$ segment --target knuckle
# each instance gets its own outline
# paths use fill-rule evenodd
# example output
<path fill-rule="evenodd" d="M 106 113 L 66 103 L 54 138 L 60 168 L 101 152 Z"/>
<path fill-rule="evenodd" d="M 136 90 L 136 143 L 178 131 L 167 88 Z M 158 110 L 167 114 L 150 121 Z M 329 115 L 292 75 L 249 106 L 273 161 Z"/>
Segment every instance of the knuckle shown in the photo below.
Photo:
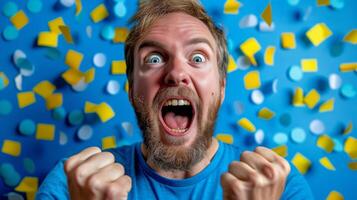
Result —
<path fill-rule="evenodd" d="M 101 181 L 97 177 L 93 176 L 92 175 L 89 179 L 87 184 L 90 190 L 90 191 L 95 192 L 96 192 L 101 190 L 103 186 L 101 185 L 103 185 Z"/>
<path fill-rule="evenodd" d="M 247 156 L 248 158 L 251 152 L 247 151 L 243 151 L 241 155 L 241 160 L 243 160 L 247 159 Z"/>
<path fill-rule="evenodd" d="M 73 161 L 73 158 L 72 157 L 70 158 L 66 161 L 65 161 L 64 165 L 64 169 L 67 174 L 70 172 Z"/>
<path fill-rule="evenodd" d="M 124 166 L 118 163 L 114 163 L 113 166 L 113 167 L 117 172 L 122 173 L 125 171 Z"/>
<path fill-rule="evenodd" d="M 237 167 L 238 164 L 239 166 L 239 162 L 235 161 L 234 161 L 230 163 L 229 166 L 229 170 L 231 173 L 233 169 Z"/>
<path fill-rule="evenodd" d="M 122 176 L 121 179 L 123 179 L 124 184 L 126 184 L 130 189 L 132 185 L 132 181 L 130 177 L 126 175 Z"/>
<path fill-rule="evenodd" d="M 112 160 L 110 161 L 114 162 L 115 158 L 113 154 L 109 152 L 104 152 L 100 153 L 103 154 L 101 155 L 107 159 Z"/>
<path fill-rule="evenodd" d="M 85 171 L 82 166 L 80 166 L 76 168 L 73 173 L 74 177 L 77 182 L 79 182 L 84 179 L 85 175 Z"/>

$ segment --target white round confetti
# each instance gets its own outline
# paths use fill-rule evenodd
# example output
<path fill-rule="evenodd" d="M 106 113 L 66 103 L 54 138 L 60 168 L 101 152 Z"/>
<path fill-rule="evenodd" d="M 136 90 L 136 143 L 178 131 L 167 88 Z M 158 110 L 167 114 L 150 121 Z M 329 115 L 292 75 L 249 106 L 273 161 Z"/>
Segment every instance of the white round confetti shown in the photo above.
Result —
<path fill-rule="evenodd" d="M 274 79 L 272 85 L 272 87 L 273 93 L 277 93 L 278 91 L 278 79 Z"/>
<path fill-rule="evenodd" d="M 96 67 L 103 67 L 106 63 L 106 57 L 104 53 L 96 53 L 93 58 L 93 62 Z"/>
<path fill-rule="evenodd" d="M 60 145 L 64 145 L 67 144 L 68 140 L 68 139 L 67 135 L 63 132 L 60 132 L 59 143 Z"/>
<path fill-rule="evenodd" d="M 5 195 L 8 197 L 8 200 L 24 200 L 23 196 L 20 195 L 20 194 L 13 192 L 11 192 Z"/>
<path fill-rule="evenodd" d="M 261 105 L 259 104 L 263 103 L 264 99 L 264 95 L 260 90 L 256 89 L 254 90 L 253 90 L 251 94 L 251 98 L 252 102 L 258 105 Z"/>
<path fill-rule="evenodd" d="M 262 129 L 258 129 L 255 134 L 254 137 L 257 144 L 261 145 L 263 143 L 264 139 L 264 131 Z"/>
<path fill-rule="evenodd" d="M 133 133 L 133 127 L 131 123 L 129 122 L 122 122 L 121 125 L 122 127 L 128 135 L 132 135 Z"/>
<path fill-rule="evenodd" d="M 21 91 L 22 89 L 22 76 L 23 75 L 19 74 L 15 77 L 15 85 L 17 89 L 17 90 Z"/>
<path fill-rule="evenodd" d="M 275 27 L 275 25 L 273 22 L 270 27 L 265 21 L 261 21 L 259 24 L 259 30 L 262 32 L 270 32 L 274 31 Z"/>
<path fill-rule="evenodd" d="M 120 89 L 120 85 L 118 81 L 114 80 L 110 80 L 109 82 L 108 80 L 107 87 L 107 92 L 112 95 L 116 95 L 119 91 Z"/>
<path fill-rule="evenodd" d="M 87 125 L 84 125 L 80 127 L 80 130 L 79 128 L 77 135 L 78 133 L 78 137 L 80 140 L 84 140 L 84 141 L 89 139 L 91 138 L 93 134 L 93 130 L 91 126 Z"/>
<path fill-rule="evenodd" d="M 314 134 L 319 135 L 323 133 L 325 129 L 323 122 L 317 119 L 316 119 L 312 121 L 311 120 L 310 127 L 309 125 L 310 131 Z"/>
<path fill-rule="evenodd" d="M 239 56 L 236 63 L 237 63 L 237 68 L 243 70 L 245 70 L 249 68 L 250 64 L 249 58 L 245 56 Z"/>
<path fill-rule="evenodd" d="M 89 39 L 90 38 L 92 37 L 92 28 L 89 24 L 86 28 L 86 33 Z"/>
<path fill-rule="evenodd" d="M 291 132 L 291 138 L 294 142 L 299 143 L 303 143 L 305 141 L 306 137 L 306 133 L 304 129 L 300 128 L 294 128 Z"/>
<path fill-rule="evenodd" d="M 288 138 L 286 134 L 282 132 L 280 132 L 276 133 L 273 137 L 273 141 L 277 144 L 280 145 L 286 144 L 288 142 Z"/>
<path fill-rule="evenodd" d="M 239 26 L 241 28 L 247 28 L 256 27 L 258 23 L 258 19 L 257 18 L 254 14 L 249 14 L 251 15 L 247 15 L 243 17 L 240 21 Z"/>
<path fill-rule="evenodd" d="M 75 4 L 75 0 L 60 0 L 60 2 L 63 6 L 68 7 L 70 7 L 74 5 Z"/>
<path fill-rule="evenodd" d="M 72 89 L 77 92 L 81 92 L 85 90 L 87 88 L 88 84 L 86 83 L 85 82 L 84 78 L 82 78 L 77 84 L 72 86 Z"/>
<path fill-rule="evenodd" d="M 330 74 L 329 79 L 329 85 L 331 89 L 336 90 L 340 88 L 342 84 L 342 80 L 340 76 L 338 74 L 332 73 L 334 74 Z"/>
<path fill-rule="evenodd" d="M 28 57 L 26 55 L 22 50 L 18 49 L 16 50 L 15 51 L 13 55 L 13 63 L 14 61 L 15 65 L 19 65 L 18 64 L 19 59 Z"/>

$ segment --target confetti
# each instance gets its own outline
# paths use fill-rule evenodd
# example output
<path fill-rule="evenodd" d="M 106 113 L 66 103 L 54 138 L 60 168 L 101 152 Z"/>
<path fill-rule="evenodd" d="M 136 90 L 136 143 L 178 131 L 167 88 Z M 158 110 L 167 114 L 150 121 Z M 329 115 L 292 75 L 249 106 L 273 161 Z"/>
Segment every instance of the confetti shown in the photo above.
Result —
<path fill-rule="evenodd" d="M 336 191 L 331 191 L 328 195 L 326 199 L 327 200 L 344 200 L 344 199 L 343 195 Z"/>
<path fill-rule="evenodd" d="M 293 161 L 291 161 L 301 174 L 303 174 L 303 175 L 307 173 L 311 166 L 311 161 L 302 154 L 298 152 L 298 153 L 295 154 L 292 160 Z"/>
<path fill-rule="evenodd" d="M 257 17 L 253 14 L 250 14 L 245 16 L 240 20 L 239 25 L 239 27 L 242 28 L 249 28 L 256 27 L 258 23 L 258 21 Z"/>
<path fill-rule="evenodd" d="M 46 106 L 47 110 L 52 110 L 58 107 L 62 106 L 63 102 L 63 100 L 62 93 L 54 93 L 56 94 L 52 94 L 46 98 Z"/>
<path fill-rule="evenodd" d="M 108 94 L 115 95 L 119 92 L 120 88 L 120 85 L 118 81 L 114 80 L 109 80 L 111 81 L 108 81 L 106 89 Z"/>
<path fill-rule="evenodd" d="M 338 74 L 330 74 L 329 77 L 329 85 L 332 90 L 335 90 L 340 88 L 342 84 L 342 80 Z"/>
<path fill-rule="evenodd" d="M 297 127 L 293 129 L 292 128 L 291 135 L 292 142 L 293 140 L 294 142 L 299 144 L 303 143 L 306 139 L 306 133 L 304 129 L 302 128 Z"/>
<path fill-rule="evenodd" d="M 301 67 L 303 72 L 317 72 L 318 70 L 318 63 L 316 59 L 302 59 L 301 62 Z"/>
<path fill-rule="evenodd" d="M 299 4 L 300 0 L 287 0 L 288 4 L 292 6 L 295 6 Z"/>
<path fill-rule="evenodd" d="M 229 134 L 219 133 L 221 134 L 217 134 L 216 137 L 217 139 L 225 143 L 229 144 L 233 144 L 233 138 L 231 134 Z"/>
<path fill-rule="evenodd" d="M 276 144 L 281 145 L 286 144 L 288 142 L 288 138 L 286 134 L 287 133 L 279 132 L 275 134 L 274 133 L 273 140 Z"/>
<path fill-rule="evenodd" d="M 76 14 L 76 16 L 80 15 L 80 14 L 82 10 L 82 5 L 81 0 L 75 0 L 76 8 L 75 16 Z"/>
<path fill-rule="evenodd" d="M 325 127 L 323 122 L 317 119 L 311 121 L 309 126 L 310 130 L 313 134 L 318 135 L 322 134 L 325 130 Z"/>
<path fill-rule="evenodd" d="M 119 1 L 114 7 L 114 13 L 117 17 L 121 18 L 119 17 L 124 17 L 126 15 L 127 11 L 126 7 L 124 3 Z"/>
<path fill-rule="evenodd" d="M 230 54 L 229 57 L 227 69 L 227 73 L 230 73 L 234 71 L 238 68 L 236 63 L 235 63 L 234 59 Z"/>
<path fill-rule="evenodd" d="M 85 83 L 87 83 L 87 84 L 92 82 L 94 80 L 95 76 L 95 68 L 91 67 L 93 68 L 91 68 L 85 72 L 84 76 L 85 78 Z"/>
<path fill-rule="evenodd" d="M 48 32 L 40 32 L 38 37 L 37 44 L 39 46 L 56 47 L 58 46 L 58 35 L 56 33 Z"/>
<path fill-rule="evenodd" d="M 275 26 L 274 21 L 270 26 L 264 21 L 263 21 L 259 23 L 259 30 L 262 32 L 273 32 L 275 30 Z"/>
<path fill-rule="evenodd" d="M 3 6 L 3 10 L 2 10 L 4 15 L 7 17 L 10 17 L 14 15 L 18 10 L 18 9 L 17 5 L 13 2 L 10 1 L 8 2 Z"/>
<path fill-rule="evenodd" d="M 121 60 L 120 61 L 116 60 L 114 61 L 112 61 L 111 70 L 111 74 L 113 75 L 126 74 L 126 65 L 125 61 Z"/>
<path fill-rule="evenodd" d="M 334 109 L 334 98 L 332 98 L 328 100 L 321 104 L 319 108 L 319 112 L 326 112 L 333 111 Z"/>
<path fill-rule="evenodd" d="M 343 40 L 344 41 L 355 45 L 356 43 L 357 45 L 357 29 L 353 29 L 353 30 L 346 34 Z"/>
<path fill-rule="evenodd" d="M 39 123 L 38 125 L 37 123 L 36 135 L 36 139 L 39 140 L 46 140 L 50 141 L 54 140 L 55 134 L 55 126 L 51 124 L 49 124 Z"/>
<path fill-rule="evenodd" d="M 237 121 L 237 124 L 241 127 L 249 132 L 253 132 L 252 133 L 256 131 L 256 128 L 253 123 L 246 118 L 241 118 L 241 119 Z"/>
<path fill-rule="evenodd" d="M 332 33 L 331 31 L 325 23 L 319 23 L 315 25 L 306 32 L 306 35 L 310 41 L 311 41 L 314 46 L 318 46 L 324 41 L 332 35 Z"/>
<path fill-rule="evenodd" d="M 270 26 L 271 26 L 273 20 L 272 19 L 272 7 L 270 1 L 262 13 L 261 16 L 266 23 Z"/>
<path fill-rule="evenodd" d="M 257 63 L 254 57 L 255 54 L 261 50 L 261 47 L 257 40 L 255 38 L 251 37 L 241 44 L 240 47 L 241 51 L 248 57 L 251 63 L 255 66 L 257 65 Z"/>
<path fill-rule="evenodd" d="M 102 149 L 104 150 L 113 148 L 117 147 L 116 140 L 115 136 L 109 136 L 102 138 Z"/>
<path fill-rule="evenodd" d="M 244 77 L 244 86 L 246 90 L 250 90 L 259 88 L 261 85 L 260 79 L 260 75 L 259 71 L 255 70 L 256 71 L 251 71 L 247 73 Z"/>
<path fill-rule="evenodd" d="M 115 30 L 113 26 L 109 25 L 105 25 L 102 29 L 101 32 L 101 36 L 104 40 L 108 40 L 109 41 L 114 39 L 115 35 Z"/>
<path fill-rule="evenodd" d="M 335 138 L 333 138 L 334 144 L 335 144 L 334 149 L 335 152 L 342 152 L 343 151 L 343 147 L 342 142 L 339 142 L 341 141 Z"/>
<path fill-rule="evenodd" d="M 342 72 L 346 72 L 357 71 L 357 63 L 341 63 L 339 67 L 340 71 Z"/>
<path fill-rule="evenodd" d="M 289 75 L 290 80 L 298 82 L 299 81 L 303 78 L 303 72 L 299 66 L 295 65 L 294 65 L 290 67 L 288 73 L 288 77 Z"/>
<path fill-rule="evenodd" d="M 84 125 L 80 127 L 77 133 L 78 138 L 83 141 L 89 140 L 92 136 L 93 134 L 93 130 L 91 126 L 87 125 Z"/>
<path fill-rule="evenodd" d="M 344 128 L 343 135 L 344 135 L 348 134 L 352 132 L 353 126 L 352 122 L 349 122 L 349 123 L 345 129 Z"/>
<path fill-rule="evenodd" d="M 258 89 L 256 89 L 252 91 L 251 96 L 251 101 L 257 105 L 259 105 L 263 103 L 264 99 L 264 94 Z"/>
<path fill-rule="evenodd" d="M 3 32 L 3 36 L 5 40 L 10 41 L 16 39 L 18 36 L 18 30 L 13 26 L 6 26 L 6 27 Z"/>
<path fill-rule="evenodd" d="M 317 140 L 317 144 L 316 145 L 322 149 L 329 153 L 331 153 L 334 148 L 334 142 L 328 135 L 324 134 L 324 135 L 319 136 Z"/>
<path fill-rule="evenodd" d="M 237 63 L 237 69 L 245 70 L 249 68 L 250 64 L 249 58 L 246 56 L 239 56 L 236 63 Z"/>
<path fill-rule="evenodd" d="M 100 68 L 105 66 L 106 62 L 107 59 L 105 54 L 103 53 L 96 53 L 93 58 L 93 62 L 95 66 Z"/>
<path fill-rule="evenodd" d="M 113 39 L 113 42 L 116 43 L 125 42 L 129 33 L 129 30 L 126 28 L 115 28 L 115 35 Z"/>
<path fill-rule="evenodd" d="M 29 158 L 25 158 L 23 161 L 24 167 L 26 172 L 32 174 L 35 172 L 35 164 L 33 160 Z"/>
<path fill-rule="evenodd" d="M 25 176 L 20 183 L 15 189 L 15 191 L 22 192 L 36 192 L 38 189 L 38 178 L 36 177 L 31 177 Z"/>
<path fill-rule="evenodd" d="M 10 101 L 6 100 L 2 99 L 4 100 L 0 100 L 0 116 L 3 115 L 1 116 L 8 115 L 10 112 L 11 114 L 12 109 L 12 105 Z"/>
<path fill-rule="evenodd" d="M 348 98 L 352 98 L 356 96 L 357 92 L 355 87 L 351 84 L 343 84 L 340 90 L 341 93 L 343 97 Z"/>
<path fill-rule="evenodd" d="M 344 151 L 349 155 L 351 159 L 356 159 L 357 157 L 357 139 L 353 137 L 348 137 L 345 142 L 344 145 Z"/>
<path fill-rule="evenodd" d="M 322 166 L 329 170 L 334 171 L 336 170 L 335 167 L 327 157 L 322 157 L 319 161 Z"/>
<path fill-rule="evenodd" d="M 65 119 L 66 115 L 66 110 L 62 107 L 58 107 L 54 109 L 52 115 L 52 117 L 56 120 L 61 120 Z"/>
<path fill-rule="evenodd" d="M 242 5 L 239 1 L 235 0 L 226 0 L 225 4 L 224 5 L 224 13 L 227 14 L 238 14 L 239 10 L 239 9 Z"/>
<path fill-rule="evenodd" d="M 268 46 L 265 51 L 264 56 L 264 62 L 266 65 L 273 66 L 274 64 L 274 63 L 275 47 L 273 46 Z"/>
<path fill-rule="evenodd" d="M 56 90 L 56 86 L 54 85 L 50 82 L 46 80 L 44 80 L 42 81 L 36 85 L 33 89 L 34 92 L 39 95 L 45 99 L 49 96 Z"/>
<path fill-rule="evenodd" d="M 77 92 L 82 92 L 86 89 L 88 85 L 85 81 L 86 80 L 85 78 L 81 78 L 78 83 L 77 83 L 73 85 L 72 84 L 72 89 Z"/>
<path fill-rule="evenodd" d="M 330 5 L 330 0 L 317 0 L 317 5 L 320 6 L 326 6 Z"/>
<path fill-rule="evenodd" d="M 288 113 L 284 113 L 280 116 L 279 121 L 281 124 L 282 125 L 286 127 L 290 125 L 291 123 L 291 115 Z"/>
<path fill-rule="evenodd" d="M 308 108 L 313 109 L 319 101 L 320 99 L 320 94 L 316 91 L 318 90 L 313 89 L 308 92 L 308 93 L 304 98 L 304 102 L 307 106 Z"/>
<path fill-rule="evenodd" d="M 62 25 L 60 26 L 59 27 L 59 28 L 62 34 L 63 34 L 65 39 L 67 43 L 72 44 L 74 43 L 70 30 L 71 29 L 67 26 Z"/>
<path fill-rule="evenodd" d="M 343 8 L 344 6 L 344 0 L 330 0 L 330 4 L 332 8 L 339 10 Z"/>
<path fill-rule="evenodd" d="M 71 7 L 75 4 L 75 0 L 60 0 L 61 5 L 62 5 L 66 7 Z"/>
<path fill-rule="evenodd" d="M 33 92 L 22 92 L 17 94 L 18 104 L 19 108 L 24 108 L 31 105 L 36 102 L 36 100 L 35 96 Z"/>
<path fill-rule="evenodd" d="M 32 135 L 34 134 L 36 130 L 36 126 L 34 121 L 30 119 L 25 119 L 21 121 L 19 125 L 19 132 L 23 135 Z"/>
<path fill-rule="evenodd" d="M 30 12 L 35 13 L 39 13 L 42 9 L 42 4 L 41 0 L 29 0 L 27 3 L 27 7 Z"/>
<path fill-rule="evenodd" d="M 22 76 L 23 75 L 19 74 L 15 77 L 15 84 L 16 88 L 20 91 L 22 90 Z"/>
<path fill-rule="evenodd" d="M 350 162 L 349 164 L 348 162 L 348 167 L 352 170 L 357 170 L 357 162 Z"/>
<path fill-rule="evenodd" d="M 65 59 L 65 64 L 69 66 L 69 67 L 73 69 L 77 69 L 78 70 L 80 66 L 84 56 L 83 55 L 83 54 L 77 51 L 70 49 L 69 51 L 68 49 Z"/>
<path fill-rule="evenodd" d="M 59 142 L 60 145 L 64 145 L 68 143 L 68 138 L 66 134 L 65 133 L 61 131 L 60 133 Z"/>
<path fill-rule="evenodd" d="M 84 115 L 82 111 L 80 110 L 74 110 L 70 112 L 69 111 L 68 118 L 68 122 L 72 125 L 79 125 L 83 123 L 84 119 Z"/>
<path fill-rule="evenodd" d="M 291 32 L 283 32 L 281 35 L 281 44 L 283 48 L 288 49 L 295 49 L 296 47 L 295 34 Z"/>
<path fill-rule="evenodd" d="M 7 154 L 12 156 L 16 156 L 16 157 L 20 155 L 21 153 L 21 143 L 17 141 L 5 139 L 3 142 L 2 149 L 2 153 Z"/>
<path fill-rule="evenodd" d="M 96 111 L 100 119 L 103 123 L 106 122 L 111 119 L 115 116 L 115 112 L 112 109 L 110 105 L 104 102 L 103 102 L 97 106 Z"/>
<path fill-rule="evenodd" d="M 73 69 L 71 68 L 69 69 L 62 74 L 62 78 L 69 84 L 71 85 L 75 85 L 75 84 L 79 83 L 83 76 L 84 76 L 83 73 L 76 69 Z"/>
<path fill-rule="evenodd" d="M 254 136 L 255 142 L 259 145 L 263 144 L 265 135 L 263 130 L 262 129 L 258 129 L 255 133 Z"/>
<path fill-rule="evenodd" d="M 6 88 L 9 84 L 9 82 L 8 78 L 4 72 L 0 72 L 0 90 L 2 90 Z"/>
<path fill-rule="evenodd" d="M 287 157 L 288 153 L 288 147 L 286 145 L 283 145 L 273 148 L 272 149 L 274 152 L 283 157 Z"/>
<path fill-rule="evenodd" d="M 93 22 L 97 23 L 103 20 L 109 16 L 109 14 L 107 10 L 107 9 L 103 3 L 99 5 L 91 11 L 90 15 Z"/>
<path fill-rule="evenodd" d="M 10 20 L 17 30 L 20 30 L 26 26 L 29 22 L 29 20 L 27 16 L 23 10 L 21 10 L 19 11 L 10 18 Z"/>
<path fill-rule="evenodd" d="M 1 164 L 0 165 L 0 177 L 2 177 L 5 184 L 6 185 L 10 187 L 14 187 L 19 184 L 19 183 L 21 179 L 20 175 L 15 169 L 12 164 L 8 163 L 3 163 Z"/>
<path fill-rule="evenodd" d="M 275 115 L 275 113 L 268 108 L 264 107 L 265 108 L 260 109 L 258 113 L 258 117 L 264 119 L 268 120 L 272 119 Z"/>

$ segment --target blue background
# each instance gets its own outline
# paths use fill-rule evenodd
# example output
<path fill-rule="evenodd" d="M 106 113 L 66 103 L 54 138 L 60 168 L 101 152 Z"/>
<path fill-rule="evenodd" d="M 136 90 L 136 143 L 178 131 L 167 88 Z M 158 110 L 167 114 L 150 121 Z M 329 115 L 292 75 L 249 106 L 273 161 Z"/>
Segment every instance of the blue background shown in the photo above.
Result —
<path fill-rule="evenodd" d="M 357 178 L 357 173 L 346 166 L 351 160 L 345 152 L 333 152 L 328 154 L 316 146 L 317 136 L 309 132 L 309 124 L 314 119 L 320 119 L 325 125 L 325 133 L 342 142 L 349 136 L 357 137 L 355 129 L 347 136 L 341 134 L 341 130 L 350 122 L 357 126 L 357 115 L 356 97 L 348 99 L 341 96 L 340 91 L 328 89 L 328 76 L 332 73 L 338 73 L 344 82 L 357 87 L 356 72 L 339 73 L 339 63 L 356 62 L 356 45 L 341 42 L 345 34 L 357 27 L 357 1 L 345 0 L 345 6 L 339 10 L 328 7 L 317 7 L 316 1 L 302 1 L 294 7 L 283 0 L 272 0 L 273 18 L 276 29 L 272 32 L 260 32 L 257 28 L 239 29 L 239 21 L 248 14 L 255 14 L 261 22 L 260 14 L 267 4 L 267 0 L 243 1 L 238 15 L 223 15 L 224 1 L 213 1 L 203 0 L 204 6 L 217 23 L 223 25 L 228 37 L 231 55 L 236 59 L 241 55 L 239 45 L 250 37 L 256 37 L 263 49 L 256 55 L 259 65 L 245 70 L 236 70 L 228 75 L 225 101 L 220 111 L 215 133 L 231 133 L 235 144 L 243 148 L 252 149 L 256 146 L 252 134 L 237 126 L 236 121 L 242 117 L 247 117 L 260 129 L 264 131 L 266 137 L 263 145 L 275 147 L 272 137 L 276 132 L 284 132 L 290 135 L 290 131 L 296 127 L 303 127 L 307 133 L 307 140 L 300 145 L 288 140 L 289 152 L 288 161 L 299 151 L 313 162 L 309 172 L 305 175 L 317 199 L 325 199 L 331 190 L 336 190 L 343 194 L 346 199 L 357 199 L 354 182 Z M 19 33 L 18 39 L 7 41 L 0 37 L 0 71 L 4 72 L 10 80 L 9 86 L 0 92 L 0 100 L 6 99 L 12 102 L 12 113 L 0 117 L 0 144 L 6 139 L 22 142 L 22 152 L 18 158 L 0 152 L 0 163 L 12 163 L 21 176 L 35 176 L 40 178 L 40 182 L 59 159 L 75 153 L 88 146 L 96 145 L 101 147 L 101 138 L 115 135 L 118 145 L 142 140 L 134 114 L 124 88 L 126 80 L 125 75 L 110 75 L 110 65 L 112 60 L 124 60 L 123 43 L 115 44 L 100 37 L 100 31 L 106 25 L 117 27 L 127 26 L 127 21 L 137 8 L 137 1 L 125 1 L 127 12 L 126 17 L 118 18 L 112 14 L 108 19 L 94 24 L 89 17 L 89 12 L 103 1 L 94 0 L 83 2 L 83 10 L 80 17 L 75 17 L 75 6 L 68 8 L 61 7 L 56 0 L 42 1 L 43 5 L 41 12 L 33 14 L 26 7 L 27 1 L 12 1 L 25 12 L 31 21 Z M 55 90 L 64 94 L 64 107 L 67 112 L 77 109 L 83 109 L 85 101 L 99 103 L 104 101 L 111 105 L 116 113 L 115 118 L 105 123 L 93 124 L 94 134 L 89 141 L 79 141 L 75 136 L 80 126 L 71 126 L 64 121 L 57 121 L 52 118 L 52 112 L 46 110 L 44 100 L 36 95 L 37 103 L 20 110 L 17 105 L 17 92 L 14 79 L 19 72 L 12 61 L 12 54 L 17 49 L 23 50 L 36 68 L 34 75 L 23 79 L 23 91 L 29 91 L 42 80 L 48 80 L 53 83 L 58 83 L 63 72 L 68 69 L 64 62 L 64 58 L 68 49 L 73 49 L 84 54 L 84 59 L 80 67 L 83 72 L 93 66 L 92 59 L 95 53 L 102 52 L 106 54 L 108 60 L 104 68 L 96 68 L 96 78 L 83 93 L 74 92 L 69 85 L 63 85 Z M 63 36 L 59 37 L 58 50 L 62 53 L 58 59 L 52 60 L 46 57 L 47 48 L 36 46 L 38 32 L 49 30 L 47 22 L 60 16 L 64 18 L 66 25 L 70 27 L 75 40 L 75 45 L 66 43 Z M 278 77 L 278 93 L 266 96 L 262 105 L 255 105 L 250 100 L 250 91 L 244 90 L 243 77 L 249 70 L 260 70 L 263 85 Z M 302 87 L 306 92 L 315 87 L 321 94 L 320 103 L 331 98 L 335 98 L 335 108 L 333 112 L 319 113 L 317 109 L 300 108 L 291 106 L 292 93 L 296 87 Z M 56 125 L 55 141 L 36 140 L 34 136 L 23 136 L 18 133 L 17 128 L 20 121 L 29 118 L 38 123 L 48 123 Z M 315 73 L 305 73 L 302 81 L 294 82 L 288 79 L 287 72 L 290 66 L 299 65 L 302 58 L 314 58 L 318 60 L 319 70 Z M 304 34 L 310 27 L 321 22 L 325 22 L 334 34 L 316 48 L 308 41 Z M 292 50 L 281 49 L 279 36 L 283 32 L 295 32 L 297 47 Z M 262 59 L 265 48 L 269 45 L 276 45 L 275 63 L 273 67 L 265 66 Z M 118 80 L 121 85 L 119 94 L 112 96 L 105 92 L 106 83 L 112 79 Z M 277 114 L 272 120 L 267 121 L 257 118 L 256 112 L 263 107 L 268 107 Z M 321 166 L 318 160 L 326 155 L 336 167 L 336 171 L 329 171 Z M 25 171 L 23 161 L 26 157 L 35 161 L 36 169 L 33 175 Z M 134 128 L 134 135 L 128 135 L 121 127 L 121 122 L 130 122 Z M 2 36 L 5 27 L 11 24 L 9 18 L 0 14 L 0 31 Z M 282 114 L 289 114 L 293 121 L 287 126 L 282 125 L 278 120 Z M 59 145 L 59 135 L 61 131 L 68 135 L 67 145 Z M 312 9 L 311 15 L 305 22 L 299 18 L 310 5 Z M 239 102 L 244 105 L 244 112 L 240 114 L 234 111 L 234 102 Z M 0 193 L 4 194 L 14 190 L 0 181 Z M 341 55 L 331 55 L 331 49 L 337 44 L 341 45 Z M 93 37 L 89 39 L 84 31 L 89 24 L 93 30 Z M 0 10 L 10 0 L 1 0 Z M 104 1 L 109 6 L 113 1 Z"/>

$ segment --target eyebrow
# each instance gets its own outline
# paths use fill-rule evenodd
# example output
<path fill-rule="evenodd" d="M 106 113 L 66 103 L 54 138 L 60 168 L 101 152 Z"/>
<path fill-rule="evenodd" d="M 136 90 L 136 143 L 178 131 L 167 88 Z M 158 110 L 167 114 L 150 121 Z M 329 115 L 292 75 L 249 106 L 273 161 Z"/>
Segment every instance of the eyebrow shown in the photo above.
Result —
<path fill-rule="evenodd" d="M 162 49 L 165 49 L 165 45 L 160 42 L 152 40 L 144 40 L 140 45 L 138 48 L 138 52 L 139 51 L 144 48 L 149 47 L 154 47 Z M 214 49 L 211 43 L 210 43 L 208 39 L 204 38 L 193 38 L 185 43 L 185 46 L 195 44 L 202 43 L 207 44 L 213 51 Z"/>

